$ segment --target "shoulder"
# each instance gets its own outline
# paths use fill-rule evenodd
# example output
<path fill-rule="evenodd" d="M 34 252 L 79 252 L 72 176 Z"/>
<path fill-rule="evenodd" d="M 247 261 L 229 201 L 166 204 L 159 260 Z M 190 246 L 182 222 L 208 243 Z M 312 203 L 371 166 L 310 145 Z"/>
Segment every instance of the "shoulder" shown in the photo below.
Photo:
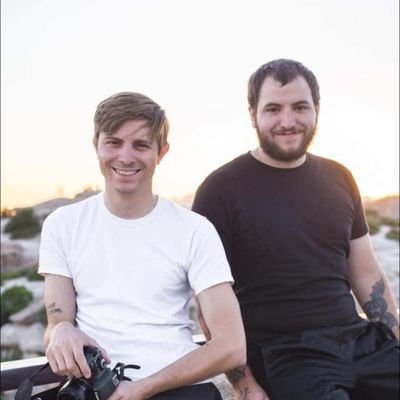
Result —
<path fill-rule="evenodd" d="M 200 185 L 197 191 L 197 195 L 201 192 L 207 191 L 205 192 L 215 191 L 217 192 L 226 191 L 230 185 L 234 185 L 236 182 L 241 181 L 241 178 L 251 175 L 249 170 L 253 167 L 252 157 L 249 153 L 245 153 L 218 168 L 208 175 Z"/>
<path fill-rule="evenodd" d="M 206 180 L 218 179 L 222 179 L 230 175 L 234 175 L 243 171 L 251 167 L 252 163 L 252 157 L 249 153 L 245 153 L 224 164 L 207 176 Z"/>
<path fill-rule="evenodd" d="M 83 200 L 78 201 L 68 205 L 62 206 L 58 208 L 54 211 L 45 219 L 44 224 L 47 225 L 58 223 L 69 224 L 75 221 L 81 220 L 82 217 L 88 218 L 97 208 L 101 199 L 102 193 L 99 193 Z"/>
<path fill-rule="evenodd" d="M 206 219 L 202 216 L 179 204 L 174 201 L 168 199 L 162 198 L 161 200 L 163 204 L 162 205 L 165 217 L 172 219 L 180 223 L 189 223 L 195 225 L 201 223 Z"/>
<path fill-rule="evenodd" d="M 310 164 L 314 174 L 319 179 L 329 180 L 332 185 L 338 185 L 342 187 L 346 187 L 347 189 L 358 202 L 360 195 L 357 183 L 350 170 L 342 164 L 334 160 L 314 155 L 310 155 Z"/>
<path fill-rule="evenodd" d="M 328 171 L 330 171 L 340 173 L 351 177 L 351 173 L 349 169 L 345 166 L 339 162 L 335 160 L 319 156 L 313 154 L 309 154 L 310 160 L 310 165 L 315 168 L 324 169 Z"/>
<path fill-rule="evenodd" d="M 172 227 L 176 230 L 180 229 L 186 232 L 186 233 L 200 231 L 213 229 L 213 225 L 209 222 L 207 218 L 197 213 L 170 200 L 162 199 L 163 203 L 164 217 L 164 222 L 166 222 Z"/>

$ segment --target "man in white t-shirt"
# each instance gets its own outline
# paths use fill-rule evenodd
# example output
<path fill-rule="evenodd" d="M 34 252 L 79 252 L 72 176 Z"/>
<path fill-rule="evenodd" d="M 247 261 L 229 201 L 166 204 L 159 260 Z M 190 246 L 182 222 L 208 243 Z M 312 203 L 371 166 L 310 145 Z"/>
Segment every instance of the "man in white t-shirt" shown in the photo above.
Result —
<path fill-rule="evenodd" d="M 40 253 L 39 272 L 45 276 L 45 302 L 48 318 L 48 325 L 45 336 L 46 354 L 53 372 L 72 377 L 89 379 L 91 373 L 83 352 L 83 346 L 94 346 L 99 348 L 105 360 L 110 363 L 139 364 L 141 369 L 125 373 L 133 380 L 121 381 L 109 400 L 174 399 L 174 390 L 190 389 L 190 399 L 208 400 L 221 398 L 217 390 L 211 383 L 201 383 L 212 377 L 245 363 L 245 338 L 239 307 L 231 286 L 233 281 L 221 242 L 214 228 L 205 218 L 154 194 L 152 188 L 152 179 L 156 167 L 168 150 L 168 122 L 164 112 L 154 101 L 138 93 L 125 92 L 111 96 L 98 105 L 94 118 L 95 132 L 93 141 L 105 183 L 104 192 L 83 201 L 58 209 L 47 218 L 43 226 Z M 212 338 L 203 347 L 192 342 L 192 322 L 189 318 L 189 303 L 193 293 L 197 296 L 198 303 Z"/>

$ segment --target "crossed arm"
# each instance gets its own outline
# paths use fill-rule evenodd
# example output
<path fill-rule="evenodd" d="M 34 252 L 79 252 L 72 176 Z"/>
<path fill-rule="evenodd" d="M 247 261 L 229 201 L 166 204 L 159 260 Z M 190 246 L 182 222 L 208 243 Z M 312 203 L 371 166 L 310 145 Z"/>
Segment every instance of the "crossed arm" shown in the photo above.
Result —
<path fill-rule="evenodd" d="M 199 382 L 244 364 L 246 360 L 245 337 L 238 303 L 229 283 L 221 283 L 203 291 L 197 296 L 209 331 L 209 339 L 206 344 L 190 353 L 156 373 L 150 376 L 134 382 L 122 381 L 108 400 L 142 400 L 171 389 Z M 101 351 L 106 361 L 110 361 L 105 348 L 101 348 L 95 340 L 86 335 L 75 326 L 75 317 L 76 309 L 74 288 L 70 279 L 55 275 L 45 275 L 45 301 L 48 318 L 48 326 L 45 334 L 46 354 L 53 372 L 59 374 L 79 377 L 83 375 L 89 378 L 90 372 L 83 354 L 83 345 L 90 345 L 98 347 Z"/>

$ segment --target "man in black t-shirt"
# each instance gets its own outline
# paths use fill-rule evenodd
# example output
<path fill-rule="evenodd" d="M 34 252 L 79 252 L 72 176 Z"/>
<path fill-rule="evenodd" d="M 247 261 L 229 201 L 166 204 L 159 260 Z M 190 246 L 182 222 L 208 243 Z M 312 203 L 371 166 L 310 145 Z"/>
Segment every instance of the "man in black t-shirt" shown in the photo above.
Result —
<path fill-rule="evenodd" d="M 249 79 L 248 94 L 250 117 L 258 135 L 259 145 L 256 149 L 237 158 L 213 172 L 200 186 L 194 199 L 193 210 L 205 216 L 214 224 L 222 239 L 235 280 L 235 291 L 240 303 L 248 343 L 248 365 L 227 374 L 235 388 L 237 399 L 263 400 L 392 399 L 397 398 L 399 389 L 398 318 L 396 304 L 387 279 L 378 263 L 371 244 L 359 191 L 351 173 L 337 162 L 309 154 L 307 150 L 315 134 L 319 109 L 319 86 L 314 74 L 299 62 L 283 59 L 270 62 L 260 67 Z M 368 319 L 358 316 L 352 290 Z"/>

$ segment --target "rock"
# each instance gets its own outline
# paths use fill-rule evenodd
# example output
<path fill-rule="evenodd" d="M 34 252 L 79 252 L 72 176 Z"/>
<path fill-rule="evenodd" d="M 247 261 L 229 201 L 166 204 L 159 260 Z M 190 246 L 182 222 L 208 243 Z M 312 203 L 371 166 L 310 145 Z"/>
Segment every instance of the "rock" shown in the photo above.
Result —
<path fill-rule="evenodd" d="M 27 240 L 12 240 L 12 241 L 8 239 L 2 240 L 1 247 L 1 272 L 7 272 L 13 270 L 24 269 L 35 266 L 38 262 L 39 246 L 39 242 L 38 237 L 37 239 Z"/>
<path fill-rule="evenodd" d="M 25 330 L 23 331 L 19 345 L 20 349 L 25 353 L 29 353 L 44 354 L 45 350 L 43 339 L 45 329 L 43 325 L 39 323 L 35 323 L 31 325 Z"/>
<path fill-rule="evenodd" d="M 375 210 L 383 217 L 394 219 L 398 219 L 400 211 L 399 202 L 399 195 L 394 195 L 392 196 L 388 196 L 374 200 L 368 199 L 363 199 L 364 207 L 367 209 Z"/>
<path fill-rule="evenodd" d="M 1 246 L 1 267 L 2 271 L 6 271 L 18 266 L 21 265 L 23 258 L 22 254 L 23 250 L 22 246 L 18 244 L 7 242 L 2 241 Z"/>
<path fill-rule="evenodd" d="M 43 325 L 39 323 L 34 323 L 28 326 L 22 326 L 8 323 L 1 326 L 1 348 L 19 348 L 23 353 L 44 354 L 45 349 L 43 342 L 43 337 L 45 329 Z"/>
<path fill-rule="evenodd" d="M 9 323 L 7 323 L 2 326 L 0 332 L 2 333 L 0 334 L 1 340 L 1 347 L 8 348 L 17 348 L 19 344 L 19 338 L 17 335 L 18 329 L 16 325 Z"/>

